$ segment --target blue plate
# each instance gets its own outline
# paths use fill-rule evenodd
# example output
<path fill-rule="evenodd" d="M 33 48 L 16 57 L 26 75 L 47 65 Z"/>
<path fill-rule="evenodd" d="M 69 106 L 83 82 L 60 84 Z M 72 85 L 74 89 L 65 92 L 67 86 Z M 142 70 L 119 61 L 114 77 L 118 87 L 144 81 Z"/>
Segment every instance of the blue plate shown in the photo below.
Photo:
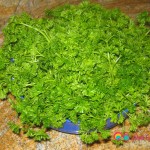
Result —
<path fill-rule="evenodd" d="M 53 129 L 61 132 L 73 134 L 79 134 L 79 124 L 76 124 L 72 123 L 68 118 L 65 123 L 64 123 L 62 128 L 56 128 L 50 127 Z"/>
<path fill-rule="evenodd" d="M 52 129 L 62 132 L 72 134 L 79 134 L 79 129 L 80 131 L 79 124 L 76 124 L 72 123 L 68 118 L 65 123 L 64 123 L 62 128 L 55 128 L 51 127 Z M 116 126 L 118 124 L 116 123 L 111 122 L 111 118 L 109 118 L 106 120 L 106 124 L 105 129 L 110 129 Z M 126 111 L 125 109 L 122 113 L 125 119 L 128 117 L 127 114 L 129 112 L 127 108 Z M 118 119 L 120 115 L 121 114 L 118 114 Z"/>

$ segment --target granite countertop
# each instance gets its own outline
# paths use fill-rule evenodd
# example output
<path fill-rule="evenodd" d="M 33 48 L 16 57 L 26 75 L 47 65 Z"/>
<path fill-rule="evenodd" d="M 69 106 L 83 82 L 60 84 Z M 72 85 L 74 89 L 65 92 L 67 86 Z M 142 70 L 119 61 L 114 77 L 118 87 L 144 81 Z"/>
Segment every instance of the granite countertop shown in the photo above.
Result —
<path fill-rule="evenodd" d="M 104 141 L 100 141 L 94 144 L 90 145 L 85 144 L 80 141 L 79 135 L 74 135 L 63 133 L 53 130 L 47 131 L 51 138 L 49 141 L 36 142 L 33 140 L 28 138 L 21 133 L 18 135 L 14 134 L 9 128 L 7 124 L 9 121 L 13 121 L 19 124 L 19 119 L 17 115 L 10 105 L 7 100 L 3 101 L 0 100 L 0 150 L 116 150 L 114 149 L 121 150 L 150 150 L 150 124 L 146 127 L 140 127 L 137 132 L 132 135 L 134 138 L 124 143 L 124 145 L 117 148 L 111 141 L 114 137 L 115 132 L 122 132 L 123 128 L 119 126 L 115 127 L 116 128 L 111 129 L 111 136 L 110 140 Z M 15 13 L 18 13 L 24 10 L 26 10 L 32 14 L 33 16 L 38 17 L 42 16 L 43 10 L 47 7 L 54 7 L 57 3 L 61 3 L 66 0 L 52 0 L 54 1 L 46 0 L 31 0 L 29 3 L 29 0 L 14 0 L 14 3 L 10 4 L 9 7 L 4 6 L 4 0 L 0 0 L 0 46 L 1 46 L 4 38 L 1 31 L 3 27 L 6 23 L 9 17 Z M 102 3 L 105 7 L 110 8 L 119 7 L 124 13 L 128 14 L 131 18 L 135 18 L 137 14 L 143 10 L 150 11 L 150 0 L 115 0 L 117 1 L 111 0 L 92 0 L 94 1 Z M 129 131 L 129 124 L 127 119 L 125 122 L 125 131 L 131 134 Z M 76 4 L 79 0 L 71 0 Z M 145 138 L 147 135 L 147 139 Z M 36 5 L 36 7 L 33 6 Z"/>

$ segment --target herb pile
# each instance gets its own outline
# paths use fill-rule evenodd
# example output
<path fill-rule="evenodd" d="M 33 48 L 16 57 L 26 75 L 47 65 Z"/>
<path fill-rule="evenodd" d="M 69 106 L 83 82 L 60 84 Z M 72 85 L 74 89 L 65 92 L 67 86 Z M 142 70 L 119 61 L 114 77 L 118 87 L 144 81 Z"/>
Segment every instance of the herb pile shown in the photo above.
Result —
<path fill-rule="evenodd" d="M 105 130 L 106 120 L 110 117 L 112 122 L 121 124 L 124 120 L 122 113 L 125 109 L 129 109 L 129 120 L 131 124 L 131 131 L 135 131 L 137 127 L 143 124 L 148 124 L 150 121 L 149 113 L 150 105 L 150 98 L 149 100 L 150 91 L 150 29 L 144 26 L 144 21 L 137 26 L 132 20 L 117 9 L 111 10 L 107 10 L 97 4 L 91 4 L 88 2 L 83 2 L 78 5 L 65 5 L 52 10 L 47 10 L 45 18 L 36 19 L 26 14 L 18 15 L 11 17 L 7 25 L 3 31 L 5 38 L 3 45 L 0 49 L 0 98 L 5 100 L 8 92 L 15 96 L 15 100 L 10 100 L 14 109 L 16 110 L 22 123 L 21 127 L 15 126 L 16 132 L 20 132 L 20 128 L 30 137 L 35 137 L 36 140 L 49 139 L 48 135 L 44 132 L 51 126 L 57 128 L 61 127 L 66 120 L 69 119 L 76 124 L 80 121 L 80 136 L 82 140 L 87 143 L 92 143 L 100 138 L 107 139 L 110 135 L 110 130 Z M 41 130 L 33 130 L 37 127 L 42 128 Z M 120 112 L 120 118 L 117 117 Z"/>

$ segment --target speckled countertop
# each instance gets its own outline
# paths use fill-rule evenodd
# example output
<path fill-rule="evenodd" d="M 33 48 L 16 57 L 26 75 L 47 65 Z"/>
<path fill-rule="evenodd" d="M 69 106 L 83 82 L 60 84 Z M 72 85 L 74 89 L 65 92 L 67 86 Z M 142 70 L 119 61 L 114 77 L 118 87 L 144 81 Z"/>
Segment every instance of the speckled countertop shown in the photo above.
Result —
<path fill-rule="evenodd" d="M 123 128 L 119 126 L 116 127 L 111 130 L 111 136 L 110 140 L 106 141 L 100 141 L 96 143 L 91 145 L 87 145 L 82 143 L 78 135 L 74 135 L 63 133 L 57 131 L 51 130 L 47 131 L 51 138 L 49 141 L 38 142 L 34 142 L 33 140 L 28 138 L 24 135 L 22 133 L 19 135 L 14 134 L 9 128 L 7 124 L 10 121 L 20 122 L 15 112 L 11 107 L 7 100 L 3 101 L 0 101 L 0 150 L 116 150 L 114 149 L 121 150 L 150 150 L 150 126 L 144 127 L 139 128 L 137 132 L 131 136 L 136 138 L 131 139 L 123 144 L 125 145 L 117 147 L 110 141 L 115 137 L 113 137 L 115 132 L 121 132 Z M 29 4 L 29 0 L 23 0 L 19 3 L 19 0 L 14 0 L 14 5 L 7 7 L 3 5 L 4 0 L 0 0 L 0 47 L 3 41 L 3 36 L 1 32 L 2 27 L 6 24 L 7 20 L 12 14 L 21 12 L 21 11 L 25 10 L 31 13 L 33 16 L 38 17 L 42 16 L 43 10 L 47 7 L 55 7 L 57 2 L 61 3 L 66 1 L 64 0 L 56 0 L 52 1 L 46 0 L 44 4 L 44 0 L 31 0 Z M 105 7 L 110 8 L 119 7 L 122 11 L 130 16 L 130 17 L 135 18 L 136 14 L 142 11 L 142 10 L 146 10 L 150 11 L 150 0 L 115 0 L 117 1 L 111 0 L 92 0 L 102 3 Z M 125 122 L 125 129 L 130 135 L 129 128 L 129 124 L 127 119 Z M 38 1 L 39 3 L 32 10 L 33 4 Z M 28 2 L 28 5 L 22 5 L 26 2 Z M 74 0 L 75 4 L 78 0 Z M 147 135 L 147 139 L 145 138 Z M 144 139 L 141 138 L 144 137 Z"/>

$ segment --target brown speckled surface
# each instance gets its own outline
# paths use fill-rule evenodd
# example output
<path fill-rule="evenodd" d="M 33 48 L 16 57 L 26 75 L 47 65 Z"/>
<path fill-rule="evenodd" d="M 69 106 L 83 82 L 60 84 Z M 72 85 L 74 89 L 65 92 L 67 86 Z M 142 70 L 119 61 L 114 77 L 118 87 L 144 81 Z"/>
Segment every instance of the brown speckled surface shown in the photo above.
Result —
<path fill-rule="evenodd" d="M 87 145 L 82 143 L 78 135 L 74 135 L 58 132 L 59 131 L 50 130 L 47 132 L 50 136 L 52 138 L 48 141 L 39 142 L 35 142 L 31 139 L 29 139 L 24 135 L 22 133 L 19 135 L 14 134 L 9 128 L 7 124 L 10 120 L 19 123 L 19 120 L 15 112 L 11 107 L 8 101 L 6 100 L 4 101 L 0 101 L 0 150 L 116 150 L 114 149 L 121 150 L 150 150 L 150 126 L 144 127 L 139 128 L 137 132 L 132 135 L 132 137 L 136 137 L 136 135 L 141 136 L 141 137 L 147 135 L 148 139 L 142 140 L 134 140 L 136 141 L 130 140 L 124 143 L 124 145 L 117 148 L 114 144 L 112 144 L 111 140 L 106 141 L 100 141 L 92 145 Z M 19 13 L 26 10 L 31 14 L 36 17 L 42 17 L 45 8 L 52 8 L 67 1 L 70 1 L 74 3 L 78 3 L 78 0 L 21 0 L 8 0 L 6 4 L 6 0 L 0 0 L 0 47 L 3 41 L 3 37 L 1 31 L 3 27 L 6 23 L 9 17 L 15 13 Z M 138 13 L 144 10 L 150 11 L 150 0 L 91 0 L 94 1 L 99 2 L 107 8 L 112 8 L 117 7 L 121 9 L 124 13 L 128 14 L 131 18 L 135 18 Z M 114 132 L 122 131 L 123 127 L 117 126 L 111 130 L 111 139 L 113 139 Z M 125 125 L 125 131 L 129 133 L 129 124 L 127 119 Z"/>

